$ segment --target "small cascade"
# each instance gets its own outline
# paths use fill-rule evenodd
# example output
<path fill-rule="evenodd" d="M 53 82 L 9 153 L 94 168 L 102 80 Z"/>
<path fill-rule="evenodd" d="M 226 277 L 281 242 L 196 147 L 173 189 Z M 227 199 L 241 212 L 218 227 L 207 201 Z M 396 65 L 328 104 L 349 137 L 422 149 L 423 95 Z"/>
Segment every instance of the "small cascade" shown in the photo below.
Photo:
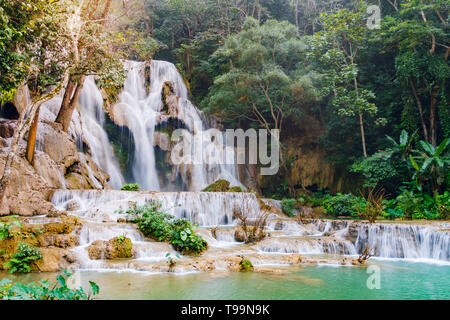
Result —
<path fill-rule="evenodd" d="M 86 141 L 89 146 L 92 159 L 104 170 L 110 175 L 109 184 L 115 188 L 120 188 L 123 184 L 124 180 L 119 168 L 119 166 L 114 156 L 114 152 L 104 129 L 105 117 L 105 112 L 103 108 L 103 99 L 101 93 L 97 87 L 93 76 L 88 76 L 85 81 L 82 92 L 79 99 L 80 105 L 81 124 L 82 126 L 81 134 L 78 138 L 79 141 Z"/>
<path fill-rule="evenodd" d="M 174 216 L 178 218 L 185 218 L 203 227 L 209 226 L 234 225 L 233 210 L 239 210 L 246 213 L 249 218 L 257 217 L 259 213 L 259 204 L 254 194 L 250 193 L 218 193 L 196 192 L 143 192 L 139 193 L 122 191 L 74 190 L 61 190 L 55 192 L 52 199 L 53 204 L 57 209 L 66 210 L 72 206 L 78 208 L 76 212 L 80 216 L 99 220 L 100 219 L 116 222 L 118 218 L 124 218 L 124 215 L 117 212 L 120 210 L 125 210 L 135 204 L 139 206 L 152 202 L 158 202 L 162 204 L 162 209 Z"/>
<path fill-rule="evenodd" d="M 450 261 L 450 231 L 444 230 L 444 226 L 436 225 L 418 225 L 396 224 L 373 224 L 371 225 L 359 225 L 357 228 L 357 237 L 355 241 L 356 247 L 359 253 L 368 245 L 374 252 L 375 256 L 386 258 L 426 259 L 435 260 Z"/>
<path fill-rule="evenodd" d="M 277 263 L 283 264 L 287 254 L 300 254 L 325 263 L 349 264 L 348 260 L 342 257 L 356 257 L 363 252 L 367 244 L 372 248 L 375 258 L 413 259 L 425 262 L 444 264 L 450 263 L 449 250 L 450 233 L 448 229 L 448 224 L 434 223 L 423 225 L 403 223 L 370 223 L 347 220 L 328 220 L 310 219 L 303 223 L 276 213 L 269 214 L 266 227 L 267 237 L 261 241 L 249 244 L 242 243 L 234 238 L 239 226 L 239 221 L 234 218 L 235 209 L 245 213 L 251 220 L 262 216 L 258 200 L 253 193 L 166 192 L 132 192 L 112 190 L 59 190 L 54 193 L 52 200 L 55 207 L 82 218 L 83 227 L 80 233 L 80 246 L 73 249 L 82 268 L 158 272 L 167 267 L 165 255 L 170 252 L 174 257 L 176 253 L 169 244 L 152 241 L 144 237 L 137 229 L 136 225 L 119 222 L 126 217 L 122 212 L 132 207 L 152 202 L 162 203 L 162 209 L 178 218 L 186 218 L 199 225 L 197 232 L 209 243 L 209 248 L 203 255 L 205 259 L 214 259 L 216 268 L 226 268 L 225 258 L 242 255 L 253 258 L 252 262 L 261 265 Z M 101 240 L 105 241 L 121 235 L 130 238 L 136 250 L 136 258 L 124 261 L 90 260 L 87 249 L 94 241 Z M 192 263 L 189 257 L 181 257 L 185 266 L 178 268 L 184 272 L 192 271 Z"/>

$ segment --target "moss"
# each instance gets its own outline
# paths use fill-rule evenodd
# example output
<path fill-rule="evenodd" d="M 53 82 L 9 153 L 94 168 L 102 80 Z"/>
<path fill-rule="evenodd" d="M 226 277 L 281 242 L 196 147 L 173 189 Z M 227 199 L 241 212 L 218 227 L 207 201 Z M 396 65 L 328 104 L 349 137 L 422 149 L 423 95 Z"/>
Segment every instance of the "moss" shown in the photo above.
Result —
<path fill-rule="evenodd" d="M 229 182 L 226 180 L 218 180 L 201 191 L 206 192 L 226 192 L 229 190 L 230 182 Z"/>
<path fill-rule="evenodd" d="M 244 258 L 244 259 L 241 260 L 239 264 L 240 270 L 241 271 L 245 271 L 243 272 L 249 271 L 253 271 L 254 269 L 253 265 L 250 260 Z"/>
<path fill-rule="evenodd" d="M 115 249 L 114 250 L 111 255 L 115 258 L 132 258 L 133 256 L 133 245 L 131 239 L 126 237 L 120 236 L 121 237 L 116 237 L 109 240 L 111 247 Z"/>
<path fill-rule="evenodd" d="M 242 187 L 238 186 L 233 186 L 235 187 L 231 187 L 228 191 L 229 192 L 245 192 L 245 191 Z"/>

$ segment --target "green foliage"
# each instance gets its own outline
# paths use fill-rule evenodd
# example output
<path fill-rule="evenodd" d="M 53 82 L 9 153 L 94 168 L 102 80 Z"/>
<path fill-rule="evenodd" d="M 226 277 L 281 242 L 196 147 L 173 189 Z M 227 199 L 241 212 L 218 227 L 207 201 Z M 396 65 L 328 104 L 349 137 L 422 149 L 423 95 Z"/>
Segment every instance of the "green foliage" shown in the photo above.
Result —
<path fill-rule="evenodd" d="M 238 193 L 242 192 L 246 192 L 246 189 L 244 187 L 238 186 L 233 186 L 235 187 L 231 187 L 230 190 L 229 188 L 227 192 L 238 192 Z"/>
<path fill-rule="evenodd" d="M 130 221 L 137 223 L 139 230 L 143 232 L 145 236 L 152 238 L 158 241 L 170 242 L 176 250 L 184 254 L 199 254 L 207 249 L 207 242 L 199 235 L 195 234 L 192 224 L 188 221 L 184 219 L 175 219 L 175 217 L 161 210 L 161 204 L 154 202 L 138 207 L 128 209 L 126 212 L 129 216 Z"/>
<path fill-rule="evenodd" d="M 413 177 L 419 184 L 422 188 L 422 184 L 428 184 L 428 189 L 427 191 L 435 193 L 443 189 L 445 189 L 448 184 L 450 157 L 449 155 L 445 153 L 450 143 L 450 138 L 445 138 L 439 146 L 435 147 L 431 144 L 423 140 L 419 142 L 420 146 L 420 150 L 413 150 L 414 156 L 410 155 L 410 160 L 412 165 L 416 172 Z"/>
<path fill-rule="evenodd" d="M 64 270 L 63 270 L 61 274 L 56 277 L 57 282 L 55 283 L 45 280 L 35 283 L 24 284 L 18 283 L 14 283 L 9 280 L 4 280 L 0 281 L 0 299 L 3 300 L 88 300 L 92 297 L 99 294 L 99 287 L 95 282 L 89 281 L 90 289 L 87 294 L 82 287 L 75 289 L 69 288 L 66 281 L 71 278 L 71 274 Z"/>
<path fill-rule="evenodd" d="M 4 265 L 4 269 L 8 270 L 9 273 L 13 273 L 17 272 L 22 273 L 27 273 L 31 271 L 31 265 L 33 262 L 42 258 L 41 252 L 36 248 L 31 247 L 28 243 L 20 242 L 15 252 L 12 256 Z"/>
<path fill-rule="evenodd" d="M 140 189 L 140 185 L 138 184 L 126 184 L 121 187 L 121 190 L 126 191 L 139 191 Z"/>
<path fill-rule="evenodd" d="M 246 259 L 242 259 L 239 264 L 240 270 L 241 271 L 245 271 L 243 272 L 249 271 L 253 271 L 254 268 L 253 265 L 250 260 Z"/>
<path fill-rule="evenodd" d="M 20 231 L 18 231 L 12 228 L 15 226 L 20 229 L 22 225 L 17 219 L 18 216 L 10 216 L 7 218 L 11 221 L 5 222 L 0 221 L 0 241 L 4 240 L 5 239 L 10 238 L 17 234 Z"/>
<path fill-rule="evenodd" d="M 180 257 L 177 253 L 175 257 L 176 258 L 172 257 L 171 253 L 167 252 L 165 258 L 166 256 L 167 261 L 166 261 L 169 267 L 169 272 L 172 272 L 174 267 L 175 267 L 176 263 L 176 259 L 179 259 Z"/>
<path fill-rule="evenodd" d="M 340 216 L 353 217 L 358 217 L 358 212 L 356 204 L 363 206 L 363 199 L 352 194 L 343 194 L 339 193 L 335 196 L 331 196 L 326 199 L 323 203 L 323 207 L 327 213 L 332 215 L 336 217 Z"/>
<path fill-rule="evenodd" d="M 230 182 L 229 182 L 226 180 L 217 180 L 217 181 L 213 183 L 201 191 L 206 192 L 226 192 L 229 190 Z"/>
<path fill-rule="evenodd" d="M 385 210 L 387 217 L 392 219 L 396 218 L 419 219 L 448 219 L 450 212 L 450 193 L 447 191 L 440 195 L 431 196 L 427 194 L 423 194 L 414 189 L 403 188 L 403 191 L 394 199 L 385 202 Z"/>
<path fill-rule="evenodd" d="M 296 208 L 297 200 L 295 199 L 288 199 L 284 198 L 286 199 L 282 199 L 281 203 L 283 212 L 289 216 L 292 217 L 296 215 L 295 208 Z"/>

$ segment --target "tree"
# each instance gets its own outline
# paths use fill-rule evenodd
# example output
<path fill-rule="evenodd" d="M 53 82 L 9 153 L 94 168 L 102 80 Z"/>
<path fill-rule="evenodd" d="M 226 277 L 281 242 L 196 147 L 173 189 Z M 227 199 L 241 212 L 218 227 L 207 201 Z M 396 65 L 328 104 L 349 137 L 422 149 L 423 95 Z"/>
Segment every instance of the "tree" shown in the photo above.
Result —
<path fill-rule="evenodd" d="M 287 22 L 281 22 L 270 20 L 260 26 L 254 18 L 248 18 L 241 33 L 228 37 L 224 45 L 215 52 L 213 58 L 227 65 L 227 70 L 216 78 L 208 96 L 203 103 L 207 111 L 215 114 L 227 121 L 238 121 L 242 124 L 246 123 L 251 126 L 258 126 L 266 129 L 275 137 L 273 128 L 282 131 L 284 120 L 288 118 L 298 120 L 300 116 L 300 111 L 297 107 L 297 103 L 301 102 L 306 95 L 304 88 L 302 88 L 294 71 L 301 58 L 305 45 L 296 36 L 296 27 Z"/>
<path fill-rule="evenodd" d="M 436 147 L 439 139 L 439 123 L 448 119 L 440 119 L 448 106 L 448 83 L 450 72 L 448 61 L 450 53 L 450 46 L 448 38 L 448 2 L 437 0 L 409 0 L 399 4 L 393 3 L 395 13 L 383 19 L 381 38 L 385 45 L 398 49 L 395 61 L 397 76 L 404 88 L 404 93 L 411 96 L 416 103 L 423 139 Z M 442 137 L 448 136 L 448 130 Z"/>
<path fill-rule="evenodd" d="M 376 115 L 378 110 L 375 104 L 371 102 L 375 97 L 374 93 L 370 90 L 363 88 L 358 79 L 359 70 L 357 63 L 361 49 L 364 45 L 364 34 L 367 32 L 364 18 L 363 7 L 355 11 L 344 9 L 334 12 L 322 14 L 324 30 L 316 33 L 309 39 L 310 59 L 317 61 L 316 65 L 319 71 L 323 73 L 323 84 L 322 93 L 324 97 L 332 95 L 332 104 L 336 108 L 339 115 L 346 116 L 357 116 L 359 121 L 362 148 L 364 157 L 367 157 L 367 152 L 364 123 L 364 114 Z M 383 124 L 383 119 L 379 119 L 378 122 Z"/>

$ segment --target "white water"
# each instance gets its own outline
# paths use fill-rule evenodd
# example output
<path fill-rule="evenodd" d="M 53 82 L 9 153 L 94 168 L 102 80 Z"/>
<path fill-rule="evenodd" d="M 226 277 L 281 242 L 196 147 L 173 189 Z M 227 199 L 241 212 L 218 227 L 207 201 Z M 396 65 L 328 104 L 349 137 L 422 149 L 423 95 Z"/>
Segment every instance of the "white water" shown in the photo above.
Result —
<path fill-rule="evenodd" d="M 156 126 L 166 121 L 171 117 L 183 123 L 192 134 L 197 134 L 195 144 L 204 144 L 212 140 L 207 134 L 201 135 L 207 128 L 202 113 L 188 100 L 188 90 L 180 74 L 172 63 L 154 60 L 150 64 L 150 86 L 147 94 L 145 86 L 145 62 L 125 61 L 125 67 L 128 71 L 128 76 L 121 94 L 119 103 L 114 106 L 114 118 L 120 118 L 119 122 L 129 128 L 134 138 L 135 150 L 133 169 L 133 175 L 134 181 L 141 185 L 143 189 L 155 191 L 164 190 L 164 186 L 160 186 L 155 163 L 154 136 Z M 236 166 L 217 164 L 212 165 L 202 164 L 183 164 L 175 167 L 175 174 L 180 174 L 189 191 L 198 191 L 219 179 L 225 179 L 231 182 L 232 186 L 241 185 L 237 177 Z M 173 86 L 177 107 L 168 114 L 163 111 L 162 94 L 162 89 L 165 82 L 171 82 Z M 206 153 L 205 158 L 210 157 Z"/>
<path fill-rule="evenodd" d="M 119 166 L 114 156 L 114 152 L 107 135 L 103 127 L 105 122 L 105 112 L 103 108 L 103 98 L 95 83 L 93 76 L 88 76 L 85 81 L 82 92 L 79 99 L 81 119 L 81 135 L 78 139 L 86 141 L 89 146 L 92 159 L 104 170 L 110 175 L 109 184 L 115 188 L 119 188 L 123 185 L 124 181 L 123 177 L 120 171 Z"/>
<path fill-rule="evenodd" d="M 216 258 L 216 267 L 220 268 L 222 257 L 233 256 L 245 254 L 261 265 L 283 261 L 276 258 L 291 253 L 298 253 L 306 255 L 358 256 L 365 248 L 368 243 L 376 258 L 401 259 L 440 264 L 450 264 L 449 247 L 450 232 L 444 229 L 449 227 L 444 223 L 434 223 L 423 225 L 400 223 L 382 223 L 370 224 L 361 222 L 332 220 L 312 220 L 305 224 L 299 224 L 295 219 L 291 219 L 274 214 L 269 215 L 267 226 L 269 237 L 255 244 L 247 245 L 235 241 L 233 227 L 239 223 L 233 217 L 233 211 L 239 209 L 250 217 L 258 217 L 261 213 L 258 201 L 253 193 L 160 192 L 131 192 L 119 191 L 79 190 L 75 191 L 63 190 L 55 192 L 52 201 L 56 208 L 61 210 L 70 209 L 76 202 L 78 210 L 68 213 L 82 217 L 85 222 L 80 235 L 80 246 L 74 249 L 83 268 L 93 269 L 136 270 L 154 271 L 155 262 L 164 265 L 166 253 L 176 254 L 169 244 L 146 241 L 135 225 L 129 224 L 117 223 L 117 219 L 127 217 L 118 210 L 125 210 L 131 206 L 157 201 L 161 203 L 164 210 L 178 218 L 187 218 L 199 225 L 198 233 L 209 242 L 209 250 L 203 255 Z M 87 248 L 94 240 L 107 240 L 120 235 L 125 235 L 132 240 L 137 250 L 137 258 L 124 263 L 113 263 L 106 261 L 91 261 L 87 254 Z"/>

